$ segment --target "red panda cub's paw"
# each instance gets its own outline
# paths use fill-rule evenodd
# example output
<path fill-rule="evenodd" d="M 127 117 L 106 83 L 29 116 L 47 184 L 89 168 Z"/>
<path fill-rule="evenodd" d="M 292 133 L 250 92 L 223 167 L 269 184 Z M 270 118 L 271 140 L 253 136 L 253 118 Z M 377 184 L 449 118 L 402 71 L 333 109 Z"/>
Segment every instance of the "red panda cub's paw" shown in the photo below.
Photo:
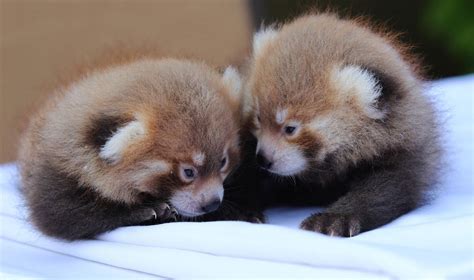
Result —
<path fill-rule="evenodd" d="M 169 203 L 161 202 L 154 207 L 153 208 L 156 214 L 155 220 L 163 222 L 167 222 L 176 221 L 178 220 L 178 213 L 176 209 L 168 204 Z"/>
<path fill-rule="evenodd" d="M 130 215 L 130 219 L 129 223 L 126 223 L 126 225 L 147 225 L 156 224 L 157 214 L 155 210 L 151 208 L 139 208 L 132 211 L 131 211 Z"/>
<path fill-rule="evenodd" d="M 307 218 L 300 224 L 300 228 L 306 230 L 318 232 L 331 236 L 348 237 L 353 237 L 361 232 L 361 223 L 359 218 L 353 215 L 340 214 L 336 213 L 315 213 Z"/>
<path fill-rule="evenodd" d="M 167 203 L 163 202 L 160 202 L 155 205 L 149 208 L 141 208 L 133 212 L 132 211 L 133 219 L 137 221 L 137 224 L 145 225 L 149 225 L 161 223 L 174 222 L 178 221 L 178 213 L 176 209 L 172 207 Z"/>

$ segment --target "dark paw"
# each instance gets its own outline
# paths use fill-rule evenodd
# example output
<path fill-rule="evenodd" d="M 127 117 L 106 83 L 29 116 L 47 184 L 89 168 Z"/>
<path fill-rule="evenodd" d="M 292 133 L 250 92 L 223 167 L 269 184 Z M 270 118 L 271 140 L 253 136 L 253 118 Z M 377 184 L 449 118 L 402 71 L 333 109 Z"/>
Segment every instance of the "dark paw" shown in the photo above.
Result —
<path fill-rule="evenodd" d="M 155 219 L 159 221 L 160 222 L 170 222 L 177 221 L 178 219 L 178 213 L 176 209 L 167 203 L 161 202 L 163 203 L 159 203 L 154 207 L 153 208 L 155 212 Z"/>
<path fill-rule="evenodd" d="M 306 230 L 318 232 L 328 235 L 333 236 L 348 237 L 352 237 L 360 233 L 361 229 L 361 225 L 360 221 L 357 217 L 350 215 L 339 214 L 329 213 L 319 213 L 311 215 L 307 218 L 300 224 L 300 228 Z"/>
<path fill-rule="evenodd" d="M 155 210 L 151 208 L 140 208 L 142 209 L 137 209 L 132 212 L 131 216 L 131 220 L 129 224 L 134 225 L 149 225 L 156 224 L 156 219 L 157 215 Z"/>
<path fill-rule="evenodd" d="M 172 207 L 168 204 L 159 202 L 155 206 L 148 208 L 144 208 L 137 210 L 133 213 L 134 218 L 139 224 L 144 225 L 151 225 L 161 223 L 174 222 L 178 220 L 178 215 L 177 211 Z"/>
<path fill-rule="evenodd" d="M 263 213 L 256 211 L 249 211 L 247 212 L 242 214 L 242 215 L 240 220 L 252 223 L 261 224 L 265 223 L 265 217 L 263 214 Z"/>

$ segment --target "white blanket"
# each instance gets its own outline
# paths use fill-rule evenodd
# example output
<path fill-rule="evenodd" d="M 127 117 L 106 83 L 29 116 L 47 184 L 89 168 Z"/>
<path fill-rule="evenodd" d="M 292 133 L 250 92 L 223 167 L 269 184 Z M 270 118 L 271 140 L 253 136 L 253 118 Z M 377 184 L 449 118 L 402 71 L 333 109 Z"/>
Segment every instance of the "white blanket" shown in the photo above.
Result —
<path fill-rule="evenodd" d="M 0 254 L 0 278 L 5 279 L 31 277 L 125 277 L 288 277 L 402 278 L 418 276 L 444 278 L 449 277 L 474 278 L 474 265 L 473 150 L 473 115 L 474 75 L 436 81 L 430 85 L 429 95 L 434 97 L 440 109 L 440 115 L 445 119 L 446 163 L 438 198 L 429 205 L 416 210 L 383 227 L 349 239 L 330 237 L 297 229 L 301 220 L 317 209 L 301 208 L 280 208 L 267 211 L 269 224 L 258 225 L 241 222 L 179 223 L 150 226 L 121 228 L 92 240 L 67 243 L 43 236 L 26 221 L 24 204 L 19 195 L 17 170 L 14 164 L 0 165 Z"/>

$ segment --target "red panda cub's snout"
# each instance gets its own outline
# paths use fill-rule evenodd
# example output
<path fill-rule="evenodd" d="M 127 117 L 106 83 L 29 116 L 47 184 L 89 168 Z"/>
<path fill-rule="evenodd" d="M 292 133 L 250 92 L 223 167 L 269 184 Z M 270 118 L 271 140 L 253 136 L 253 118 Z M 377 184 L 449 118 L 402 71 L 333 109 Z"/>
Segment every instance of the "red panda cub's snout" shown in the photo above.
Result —
<path fill-rule="evenodd" d="M 65 239 L 88 238 L 121 226 L 134 225 L 153 220 L 163 222 L 180 217 L 193 217 L 217 210 L 223 198 L 223 181 L 239 161 L 238 135 L 240 112 L 240 79 L 234 68 L 228 68 L 222 76 L 202 63 L 169 59 L 143 59 L 119 65 L 93 71 L 58 91 L 32 119 L 22 141 L 19 158 L 24 192 L 29 208 L 32 222 L 45 234 Z"/>
<path fill-rule="evenodd" d="M 440 154 L 437 125 L 432 105 L 422 91 L 422 83 L 415 72 L 415 66 L 403 57 L 403 51 L 389 34 L 377 34 L 367 26 L 354 21 L 340 19 L 332 14 L 303 16 L 278 28 L 267 28 L 255 34 L 247 88 L 250 104 L 244 109 L 253 113 L 253 132 L 258 141 L 256 150 L 257 162 L 262 169 L 281 177 L 292 177 L 288 181 L 290 195 L 280 197 L 299 196 L 298 200 L 305 198 L 311 201 L 321 201 L 327 195 L 329 206 L 325 212 L 312 215 L 301 224 L 302 228 L 331 235 L 351 236 L 383 225 L 412 209 L 424 203 L 427 191 L 434 182 Z"/>

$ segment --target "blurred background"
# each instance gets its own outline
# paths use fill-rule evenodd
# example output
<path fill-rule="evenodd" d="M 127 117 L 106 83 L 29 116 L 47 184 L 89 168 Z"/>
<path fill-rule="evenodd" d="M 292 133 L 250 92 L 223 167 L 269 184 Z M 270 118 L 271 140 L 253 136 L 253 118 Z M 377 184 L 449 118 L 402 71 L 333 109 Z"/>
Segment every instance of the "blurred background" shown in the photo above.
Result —
<path fill-rule="evenodd" d="M 350 1 L 310 0 L 293 1 L 285 0 L 115 0 L 0 0 L 0 99 L 1 112 L 0 129 L 0 162 L 14 161 L 19 134 L 29 114 L 51 88 L 60 76 L 85 60 L 95 57 L 117 44 L 125 45 L 130 48 L 154 47 L 167 56 L 177 55 L 202 59 L 217 67 L 241 63 L 250 50 L 252 32 L 263 23 L 267 24 L 288 20 L 310 9 L 334 9 L 347 16 L 363 15 L 402 34 L 402 41 L 413 46 L 413 51 L 421 56 L 427 67 L 428 78 L 432 79 L 465 74 L 474 72 L 474 0 L 403 0 L 393 1 L 359 0 Z"/>

